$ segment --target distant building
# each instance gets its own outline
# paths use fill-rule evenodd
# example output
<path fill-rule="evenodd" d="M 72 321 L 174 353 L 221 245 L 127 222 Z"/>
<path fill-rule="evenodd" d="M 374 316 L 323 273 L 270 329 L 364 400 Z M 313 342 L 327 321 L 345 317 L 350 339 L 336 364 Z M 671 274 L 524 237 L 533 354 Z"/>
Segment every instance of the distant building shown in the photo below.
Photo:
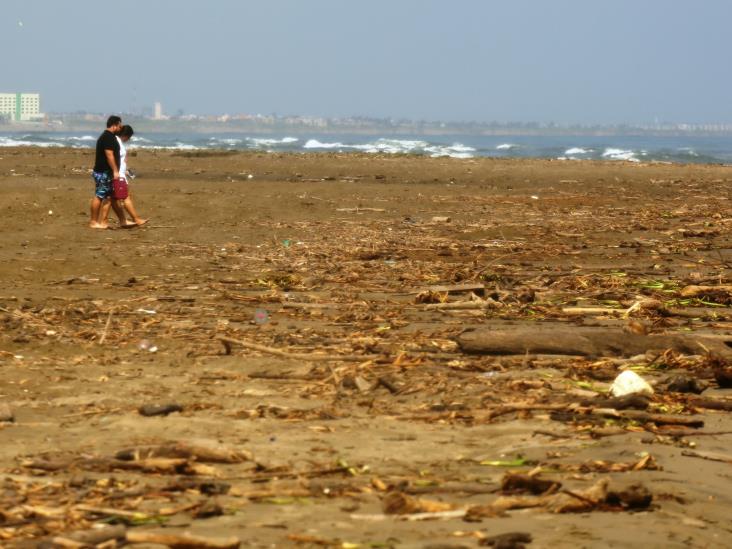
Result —
<path fill-rule="evenodd" d="M 0 117 L 6 118 L 12 121 L 18 122 L 38 120 L 43 117 L 40 111 L 40 94 L 36 93 L 0 93 Z"/>
<path fill-rule="evenodd" d="M 155 102 L 154 104 L 153 115 L 153 119 L 156 120 L 162 120 L 163 118 L 162 106 L 161 102 Z"/>

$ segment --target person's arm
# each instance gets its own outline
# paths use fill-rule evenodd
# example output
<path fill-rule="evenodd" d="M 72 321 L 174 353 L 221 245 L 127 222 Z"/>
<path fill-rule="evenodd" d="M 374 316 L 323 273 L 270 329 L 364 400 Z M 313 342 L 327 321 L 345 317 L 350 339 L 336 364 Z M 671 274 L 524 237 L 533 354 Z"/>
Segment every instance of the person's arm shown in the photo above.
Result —
<path fill-rule="evenodd" d="M 109 165 L 113 173 L 113 179 L 119 179 L 120 176 L 114 153 L 114 151 L 109 149 L 105 149 L 105 155 Z"/>

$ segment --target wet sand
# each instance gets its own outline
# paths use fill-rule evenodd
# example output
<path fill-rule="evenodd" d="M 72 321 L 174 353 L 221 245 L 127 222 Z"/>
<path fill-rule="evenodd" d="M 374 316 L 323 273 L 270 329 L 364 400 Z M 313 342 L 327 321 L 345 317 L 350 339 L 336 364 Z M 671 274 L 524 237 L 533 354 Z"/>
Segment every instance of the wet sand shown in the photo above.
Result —
<path fill-rule="evenodd" d="M 534 547 L 725 547 L 732 487 L 731 463 L 698 457 L 731 459 L 732 428 L 730 413 L 695 407 L 696 395 L 670 391 L 665 382 L 671 375 L 687 374 L 707 385 L 701 397 L 725 401 L 730 390 L 719 388 L 712 373 L 724 360 L 651 348 L 641 357 L 539 355 L 521 348 L 513 355 L 466 354 L 457 342 L 464 331 L 485 328 L 577 327 L 726 338 L 732 326 L 729 292 L 687 297 L 688 286 L 730 284 L 732 167 L 534 160 L 450 159 L 342 154 L 195 153 L 138 151 L 129 161 L 140 176 L 130 185 L 140 214 L 152 220 L 144 229 L 99 231 L 86 228 L 92 188 L 89 150 L 0 149 L 0 281 L 0 404 L 11 408 L 15 421 L 0 424 L 0 546 L 22 547 L 138 512 L 129 530 L 238 537 L 246 547 L 476 547 L 482 538 L 509 532 L 531 533 Z M 632 510 L 605 502 L 579 513 L 554 513 L 545 506 L 513 510 L 473 523 L 458 517 L 417 521 L 414 516 L 383 513 L 392 494 L 450 504 L 455 511 L 489 505 L 501 496 L 501 480 L 508 472 L 538 473 L 541 478 L 554 480 L 576 495 L 604 478 L 615 488 L 642 483 L 654 497 L 650 506 Z M 631 366 L 657 386 L 648 413 L 705 422 L 701 428 L 589 413 L 620 370 Z M 211 463 L 190 457 L 173 472 L 127 467 L 113 459 L 119 450 L 206 439 L 247 452 L 242 463 Z M 142 417 L 140 405 L 175 403 L 183 409 L 166 416 Z M 440 303 L 472 302 L 476 308 L 441 308 Z M 259 350 L 221 341 L 221 337 L 267 347 Z M 657 308 L 629 307 L 653 299 Z M 219 509 L 205 519 L 204 505 Z"/>

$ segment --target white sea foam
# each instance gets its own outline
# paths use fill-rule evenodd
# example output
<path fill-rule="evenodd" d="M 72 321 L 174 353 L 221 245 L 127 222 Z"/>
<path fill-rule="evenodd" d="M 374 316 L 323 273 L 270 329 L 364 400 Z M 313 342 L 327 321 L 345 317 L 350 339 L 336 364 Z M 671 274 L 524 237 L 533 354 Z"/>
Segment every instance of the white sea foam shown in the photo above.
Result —
<path fill-rule="evenodd" d="M 0 147 L 15 147 L 28 146 L 45 148 L 54 147 L 62 147 L 66 146 L 62 143 L 52 142 L 43 142 L 29 141 L 21 139 L 17 139 L 9 137 L 0 137 Z"/>
<path fill-rule="evenodd" d="M 630 150 L 621 149 L 615 148 L 606 148 L 602 155 L 605 158 L 613 160 L 622 160 L 634 162 L 640 162 L 635 156 L 634 151 Z"/>
<path fill-rule="evenodd" d="M 444 156 L 455 158 L 472 158 L 477 149 L 459 143 L 455 143 L 449 146 L 431 146 L 424 149 L 432 157 L 446 157 Z"/>
<path fill-rule="evenodd" d="M 308 149 L 327 149 L 346 148 L 347 146 L 343 144 L 338 142 L 334 143 L 323 143 L 315 139 L 309 139 L 303 146 L 303 148 Z"/>
<path fill-rule="evenodd" d="M 294 137 L 285 137 L 281 139 L 261 138 L 253 138 L 249 137 L 245 139 L 254 147 L 271 147 L 273 146 L 290 144 L 299 141 L 299 139 Z"/>
<path fill-rule="evenodd" d="M 500 144 L 496 146 L 496 150 L 510 150 L 518 147 L 518 145 L 509 143 L 503 143 L 505 144 Z"/>
<path fill-rule="evenodd" d="M 96 141 L 95 137 L 88 135 L 84 135 L 86 136 L 78 137 L 74 136 L 66 138 L 67 140 L 72 141 Z"/>
<path fill-rule="evenodd" d="M 339 142 L 325 143 L 315 139 L 310 139 L 303 145 L 303 149 L 337 149 L 342 150 L 347 149 L 369 153 L 398 154 L 425 154 L 435 157 L 447 156 L 457 158 L 471 158 L 477 149 L 458 143 L 450 145 L 431 145 L 425 141 L 381 138 L 373 142 L 352 145 Z"/>
<path fill-rule="evenodd" d="M 579 147 L 573 147 L 567 150 L 566 150 L 564 154 L 567 155 L 571 155 L 588 154 L 592 152 L 592 149 L 586 149 Z"/>
<path fill-rule="evenodd" d="M 139 145 L 133 144 L 127 147 L 130 149 L 161 150 L 200 150 L 204 148 L 193 145 L 179 142 L 173 145 Z"/>

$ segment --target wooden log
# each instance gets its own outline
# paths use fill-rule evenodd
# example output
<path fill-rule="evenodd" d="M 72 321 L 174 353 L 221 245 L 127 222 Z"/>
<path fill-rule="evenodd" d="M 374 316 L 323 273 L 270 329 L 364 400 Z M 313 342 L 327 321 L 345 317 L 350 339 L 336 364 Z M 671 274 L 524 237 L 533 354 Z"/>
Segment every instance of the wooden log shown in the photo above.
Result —
<path fill-rule="evenodd" d="M 661 414 L 654 414 L 636 410 L 620 410 L 599 408 L 591 410 L 591 414 L 604 417 L 609 417 L 623 419 L 629 419 L 643 423 L 654 423 L 657 425 L 680 425 L 695 428 L 700 428 L 704 426 L 704 420 L 689 417 L 673 416 Z"/>
<path fill-rule="evenodd" d="M 425 310 L 486 310 L 502 308 L 503 304 L 492 299 L 489 298 L 485 300 L 436 303 L 428 304 L 425 306 Z"/>
<path fill-rule="evenodd" d="M 683 288 L 679 294 L 683 297 L 691 297 L 691 298 L 709 295 L 727 295 L 732 297 L 732 285 L 690 285 Z"/>
<path fill-rule="evenodd" d="M 477 294 L 482 294 L 485 289 L 485 285 L 482 283 L 465 283 L 467 284 L 445 285 L 436 285 L 414 291 L 413 293 L 420 293 L 426 291 L 437 293 L 458 293 L 473 292 Z"/>
<path fill-rule="evenodd" d="M 129 531 L 126 535 L 126 541 L 129 543 L 148 543 L 168 546 L 170 549 L 238 549 L 241 543 L 239 539 L 235 537 L 223 538 L 206 538 L 185 533 L 180 535 L 176 534 L 165 534 L 147 531 Z"/>
<path fill-rule="evenodd" d="M 74 532 L 52 540 L 52 544 L 57 543 L 57 539 L 66 541 L 67 540 L 78 544 L 83 547 L 94 546 L 106 542 L 110 540 L 123 539 L 126 533 L 126 527 L 122 525 L 118 525 L 97 529 L 92 529 Z"/>
<path fill-rule="evenodd" d="M 150 446 L 144 446 L 121 450 L 115 455 L 116 459 L 128 461 L 152 458 L 174 458 L 195 459 L 200 462 L 217 463 L 241 463 L 252 459 L 252 454 L 246 451 L 225 446 L 209 440 L 193 440 Z"/>
<path fill-rule="evenodd" d="M 732 411 L 732 400 L 727 400 L 707 398 L 700 398 L 689 401 L 689 404 L 697 408 L 709 409 L 710 410 Z"/>
<path fill-rule="evenodd" d="M 671 349 L 684 354 L 700 354 L 707 351 L 716 356 L 732 360 L 732 348 L 728 347 L 724 339 L 709 337 L 680 334 L 657 334 L 643 335 L 626 332 L 619 328 L 607 327 L 571 327 L 546 324 L 538 324 L 531 327 L 520 327 L 510 330 L 479 329 L 465 332 L 456 339 L 463 352 L 475 354 L 502 355 L 549 354 L 576 355 L 591 357 L 604 356 L 622 356 L 627 357 L 643 354 L 649 350 L 660 350 Z"/>
<path fill-rule="evenodd" d="M 216 338 L 223 343 L 229 354 L 231 346 L 236 345 L 243 347 L 250 350 L 255 350 L 264 353 L 291 359 L 309 361 L 324 361 L 328 362 L 337 361 L 363 362 L 379 358 L 379 355 L 334 355 L 315 353 L 296 353 L 241 340 L 220 336 Z"/>

